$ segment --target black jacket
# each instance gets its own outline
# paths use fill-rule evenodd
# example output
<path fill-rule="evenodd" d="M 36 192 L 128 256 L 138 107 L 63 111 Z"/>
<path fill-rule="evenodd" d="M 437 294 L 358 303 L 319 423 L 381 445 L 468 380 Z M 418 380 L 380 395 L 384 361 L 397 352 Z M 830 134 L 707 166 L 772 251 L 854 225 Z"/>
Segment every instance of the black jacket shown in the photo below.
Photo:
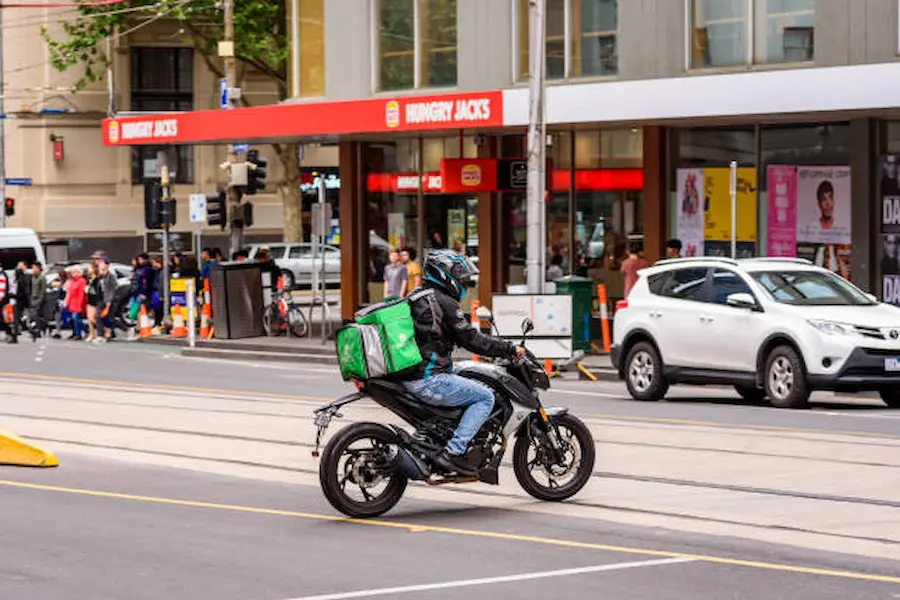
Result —
<path fill-rule="evenodd" d="M 419 368 L 411 374 L 410 379 L 420 379 L 432 374 L 452 371 L 451 353 L 456 344 L 476 354 L 494 357 L 507 357 L 515 354 L 515 346 L 510 342 L 484 334 L 472 326 L 465 317 L 459 303 L 441 290 L 425 282 L 423 287 L 432 289 L 441 313 L 439 332 L 434 326 L 435 317 L 431 302 L 425 296 L 410 300 L 410 306 L 415 325 L 416 339 L 425 360 Z"/>
<path fill-rule="evenodd" d="M 31 275 L 23 270 L 19 270 L 17 269 L 15 273 L 16 291 L 15 297 L 18 304 L 26 308 L 30 306 L 32 287 Z"/>

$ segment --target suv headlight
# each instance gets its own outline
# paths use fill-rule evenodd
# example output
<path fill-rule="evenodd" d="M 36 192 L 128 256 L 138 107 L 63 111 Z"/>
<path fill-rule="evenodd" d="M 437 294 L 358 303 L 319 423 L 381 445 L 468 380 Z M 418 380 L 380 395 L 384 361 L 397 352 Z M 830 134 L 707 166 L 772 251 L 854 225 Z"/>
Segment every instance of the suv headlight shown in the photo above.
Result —
<path fill-rule="evenodd" d="M 823 334 L 834 335 L 857 335 L 858 332 L 854 326 L 847 324 L 822 320 L 808 320 L 807 322 Z"/>

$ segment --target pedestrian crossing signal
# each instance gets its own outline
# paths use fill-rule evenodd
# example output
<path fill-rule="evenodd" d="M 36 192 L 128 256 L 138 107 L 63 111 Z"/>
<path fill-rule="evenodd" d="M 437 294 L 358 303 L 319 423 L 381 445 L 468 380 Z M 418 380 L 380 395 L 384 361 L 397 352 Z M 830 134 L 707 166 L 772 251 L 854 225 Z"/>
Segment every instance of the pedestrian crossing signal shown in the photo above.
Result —
<path fill-rule="evenodd" d="M 5 200 L 5 206 L 4 208 L 6 217 L 14 216 L 15 212 L 15 199 L 7 197 Z"/>
<path fill-rule="evenodd" d="M 207 222 L 209 226 L 219 226 L 223 231 L 226 227 L 227 205 L 227 194 L 223 191 L 216 196 L 207 196 Z"/>

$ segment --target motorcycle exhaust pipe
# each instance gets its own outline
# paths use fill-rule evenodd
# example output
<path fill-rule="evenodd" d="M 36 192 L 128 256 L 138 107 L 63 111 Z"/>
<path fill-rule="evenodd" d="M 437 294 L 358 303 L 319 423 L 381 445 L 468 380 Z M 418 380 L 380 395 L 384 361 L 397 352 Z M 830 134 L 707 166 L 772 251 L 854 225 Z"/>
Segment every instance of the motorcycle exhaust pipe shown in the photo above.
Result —
<path fill-rule="evenodd" d="M 430 470 L 425 462 L 411 453 L 406 449 L 396 444 L 389 444 L 387 447 L 387 454 L 386 458 L 388 466 L 395 469 L 406 477 L 411 480 L 426 480 L 430 474 Z"/>

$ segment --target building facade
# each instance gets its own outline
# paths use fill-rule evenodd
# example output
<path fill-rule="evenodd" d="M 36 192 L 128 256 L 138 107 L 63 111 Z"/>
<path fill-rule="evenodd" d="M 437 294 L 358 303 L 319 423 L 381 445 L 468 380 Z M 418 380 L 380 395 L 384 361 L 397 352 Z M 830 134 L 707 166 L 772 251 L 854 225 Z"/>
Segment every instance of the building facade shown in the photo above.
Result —
<path fill-rule="evenodd" d="M 81 74 L 77 68 L 61 74 L 50 66 L 50 54 L 39 30 L 47 24 L 52 35 L 60 36 L 59 21 L 77 17 L 77 9 L 49 9 L 37 11 L 7 11 L 3 26 L 5 97 L 5 176 L 31 179 L 31 186 L 6 187 L 6 195 L 15 199 L 15 215 L 7 219 L 7 226 L 34 228 L 44 239 L 60 240 L 68 244 L 50 246 L 48 260 L 82 259 L 101 248 L 121 262 L 143 250 L 157 251 L 161 248 L 158 232 L 148 232 L 144 225 L 144 180 L 158 175 L 160 164 L 168 164 L 174 177 L 176 197 L 180 200 L 174 239 L 179 248 L 193 252 L 191 233 L 200 225 L 189 223 L 188 200 L 190 193 L 215 193 L 217 185 L 226 180 L 220 166 L 228 149 L 225 145 L 157 145 L 128 148 L 108 148 L 102 144 L 101 124 L 111 105 L 124 114 L 213 109 L 219 107 L 219 79 L 178 25 L 161 20 L 142 27 L 138 18 L 130 26 L 135 32 L 115 38 L 103 49 L 112 51 L 112 95 L 105 81 L 73 94 L 71 87 Z M 279 239 L 283 222 L 280 202 L 274 185 L 256 197 L 255 226 L 248 239 Z M 249 71 L 242 82 L 244 93 L 254 105 L 278 102 L 270 81 Z M 305 149 L 304 169 L 337 168 L 337 148 L 313 144 Z M 279 163 L 268 146 L 260 146 L 261 154 L 269 159 L 269 182 L 277 181 L 280 174 Z M 227 249 L 226 235 L 204 228 L 204 242 Z"/>
<path fill-rule="evenodd" d="M 617 264 L 629 243 L 640 243 L 649 260 L 663 256 L 666 239 L 679 238 L 687 254 L 729 254 L 733 234 L 742 255 L 804 256 L 817 261 L 890 301 L 900 303 L 893 204 L 900 115 L 898 2 L 894 0 L 546 0 L 546 115 L 548 134 L 547 247 L 566 272 L 587 274 L 607 282 L 616 297 Z M 194 115 L 210 124 L 203 134 L 180 136 L 169 143 L 297 139 L 338 144 L 344 311 L 373 299 L 380 255 L 389 246 L 409 245 L 422 251 L 448 245 L 478 257 L 482 274 L 481 301 L 524 280 L 524 192 L 511 181 L 516 161 L 524 158 L 528 105 L 528 1 L 522 0 L 294 0 L 293 9 L 296 102 L 257 113 L 256 128 L 242 130 L 237 115 Z M 493 173 L 493 187 L 456 185 L 447 176 L 468 162 Z M 730 166 L 737 162 L 736 227 L 731 230 Z M 113 145 L 157 143 L 151 140 L 119 140 Z"/>

